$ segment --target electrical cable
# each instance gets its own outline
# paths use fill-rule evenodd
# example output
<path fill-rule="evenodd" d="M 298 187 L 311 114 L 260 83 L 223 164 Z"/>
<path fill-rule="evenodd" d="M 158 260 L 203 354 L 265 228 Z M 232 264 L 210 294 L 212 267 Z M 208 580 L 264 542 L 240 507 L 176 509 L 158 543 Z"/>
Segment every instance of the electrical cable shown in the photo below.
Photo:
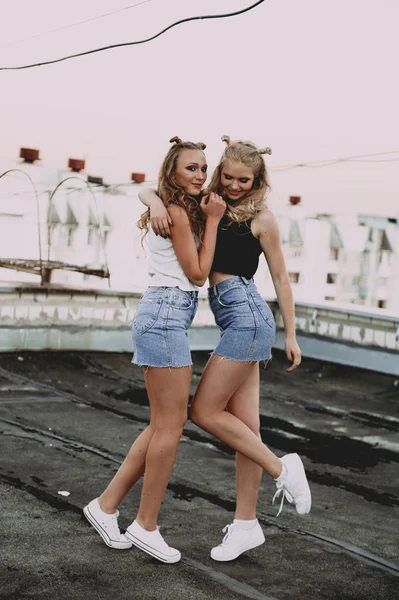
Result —
<path fill-rule="evenodd" d="M 293 164 L 281 165 L 275 167 L 271 167 L 271 170 L 276 171 L 285 171 L 302 167 L 313 168 L 322 168 L 345 162 L 364 162 L 371 163 L 394 162 L 399 161 L 399 157 L 387 159 L 361 160 L 364 159 L 395 154 L 399 154 L 399 150 L 395 151 L 382 152 L 371 154 L 366 154 L 354 156 L 342 157 L 331 159 L 319 160 Z"/>
<path fill-rule="evenodd" d="M 85 20 L 73 23 L 68 24 L 55 29 L 42 32 L 33 35 L 26 38 L 21 39 L 7 42 L 0 45 L 0 47 L 4 47 L 27 41 L 41 37 L 44 35 L 49 35 L 55 33 L 77 26 L 85 24 L 125 11 L 135 8 L 143 4 L 148 3 L 154 0 L 143 0 L 135 4 L 131 5 L 93 17 L 89 18 Z"/>
<path fill-rule="evenodd" d="M 20 70 L 43 66 L 61 62 L 75 58 L 92 54 L 104 51 L 111 49 L 147 43 L 157 38 L 176 26 L 189 22 L 199 20 L 221 19 L 241 15 L 253 9 L 265 1 L 266 0 L 258 0 L 257 2 L 243 9 L 233 12 L 221 14 L 207 15 L 188 17 L 175 22 L 165 28 L 156 34 L 146 39 L 129 42 L 114 44 L 103 47 L 74 54 L 56 59 L 25 65 L 13 67 L 0 67 L 0 71 Z"/>

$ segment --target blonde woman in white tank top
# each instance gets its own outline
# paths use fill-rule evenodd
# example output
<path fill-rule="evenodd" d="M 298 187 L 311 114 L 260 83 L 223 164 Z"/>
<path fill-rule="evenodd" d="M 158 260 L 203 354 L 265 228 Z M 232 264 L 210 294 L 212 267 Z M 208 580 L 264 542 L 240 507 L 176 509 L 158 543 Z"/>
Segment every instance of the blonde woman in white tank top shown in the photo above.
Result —
<path fill-rule="evenodd" d="M 194 317 L 197 304 L 197 288 L 205 283 L 212 265 L 218 225 L 225 211 L 225 202 L 215 193 L 201 199 L 201 190 L 205 182 L 207 167 L 203 144 L 188 142 L 173 137 L 171 147 L 164 160 L 160 171 L 158 192 L 173 221 L 170 227 L 171 237 L 166 241 L 149 231 L 150 274 L 153 282 L 141 299 L 133 323 L 134 363 L 142 367 L 151 410 L 150 424 L 135 441 L 120 468 L 104 492 L 84 508 L 84 514 L 108 546 L 117 549 L 126 549 L 134 545 L 163 562 L 172 563 L 180 561 L 180 552 L 166 544 L 157 527 L 158 514 L 174 463 L 178 445 L 186 421 L 191 379 L 191 356 L 186 332 Z M 121 534 L 117 521 L 117 508 L 130 489 L 144 475 L 141 499 L 136 518 L 128 528 L 125 535 Z M 149 210 L 139 220 L 138 226 L 147 233 L 149 226 Z"/>

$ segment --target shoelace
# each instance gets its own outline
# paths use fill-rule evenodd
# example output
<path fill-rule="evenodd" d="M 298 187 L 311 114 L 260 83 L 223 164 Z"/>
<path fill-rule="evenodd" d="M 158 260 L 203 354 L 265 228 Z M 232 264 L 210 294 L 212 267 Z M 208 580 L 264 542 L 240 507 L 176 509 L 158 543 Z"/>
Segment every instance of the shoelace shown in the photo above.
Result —
<path fill-rule="evenodd" d="M 111 524 L 113 532 L 114 539 L 117 540 L 121 538 L 121 533 L 119 528 L 117 519 L 119 515 L 119 511 L 116 511 L 116 514 L 112 515 L 108 515 L 111 517 Z"/>
<path fill-rule="evenodd" d="M 277 514 L 277 518 L 281 513 L 283 508 L 284 500 L 286 498 L 289 503 L 293 503 L 293 498 L 291 494 L 285 489 L 284 484 L 280 483 L 281 484 L 277 483 L 277 488 L 278 488 L 273 497 L 272 502 L 272 506 L 277 498 L 282 494 L 282 496 L 279 510 Z"/>
<path fill-rule="evenodd" d="M 222 534 L 223 533 L 227 532 L 219 546 L 223 546 L 227 541 L 227 540 L 232 533 L 233 525 L 234 524 L 228 524 L 230 525 L 226 525 L 222 530 Z"/>

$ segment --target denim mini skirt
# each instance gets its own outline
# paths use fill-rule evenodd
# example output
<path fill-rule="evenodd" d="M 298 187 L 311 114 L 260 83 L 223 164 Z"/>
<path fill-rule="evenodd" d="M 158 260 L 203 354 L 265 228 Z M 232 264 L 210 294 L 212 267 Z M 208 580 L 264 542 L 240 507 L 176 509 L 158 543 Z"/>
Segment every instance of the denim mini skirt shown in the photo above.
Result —
<path fill-rule="evenodd" d="M 221 332 L 221 338 L 214 351 L 215 354 L 230 360 L 241 362 L 262 361 L 271 359 L 271 348 L 275 341 L 276 331 L 274 318 L 271 310 L 265 301 L 260 295 L 253 281 L 240 276 L 234 276 L 208 289 L 209 302 L 216 322 Z"/>
<path fill-rule="evenodd" d="M 132 325 L 132 333 L 134 352 L 132 363 L 140 366 L 161 367 L 183 367 L 192 365 L 191 355 L 188 338 L 187 331 L 193 320 L 197 309 L 198 301 L 198 291 L 184 291 L 177 287 L 161 287 L 155 288 L 149 287 L 141 298 Z"/>

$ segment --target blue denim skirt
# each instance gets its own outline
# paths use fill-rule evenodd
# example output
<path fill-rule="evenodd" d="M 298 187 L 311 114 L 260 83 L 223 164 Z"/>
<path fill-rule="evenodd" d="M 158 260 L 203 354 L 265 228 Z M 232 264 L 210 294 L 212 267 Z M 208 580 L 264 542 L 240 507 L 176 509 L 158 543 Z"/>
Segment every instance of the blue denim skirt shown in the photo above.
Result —
<path fill-rule="evenodd" d="M 132 325 L 132 333 L 134 352 L 132 363 L 140 366 L 161 367 L 183 367 L 192 365 L 191 355 L 188 338 L 187 331 L 193 320 L 197 309 L 198 301 L 198 291 L 184 291 L 177 287 L 165 287 L 153 288 L 149 287 L 140 300 Z"/>
<path fill-rule="evenodd" d="M 221 338 L 213 353 L 224 358 L 240 362 L 262 361 L 271 359 L 271 348 L 275 341 L 276 330 L 274 318 L 271 310 L 265 301 L 260 295 L 253 281 L 240 276 L 236 276 L 223 281 L 207 290 L 210 304 L 215 320 L 221 331 Z"/>

